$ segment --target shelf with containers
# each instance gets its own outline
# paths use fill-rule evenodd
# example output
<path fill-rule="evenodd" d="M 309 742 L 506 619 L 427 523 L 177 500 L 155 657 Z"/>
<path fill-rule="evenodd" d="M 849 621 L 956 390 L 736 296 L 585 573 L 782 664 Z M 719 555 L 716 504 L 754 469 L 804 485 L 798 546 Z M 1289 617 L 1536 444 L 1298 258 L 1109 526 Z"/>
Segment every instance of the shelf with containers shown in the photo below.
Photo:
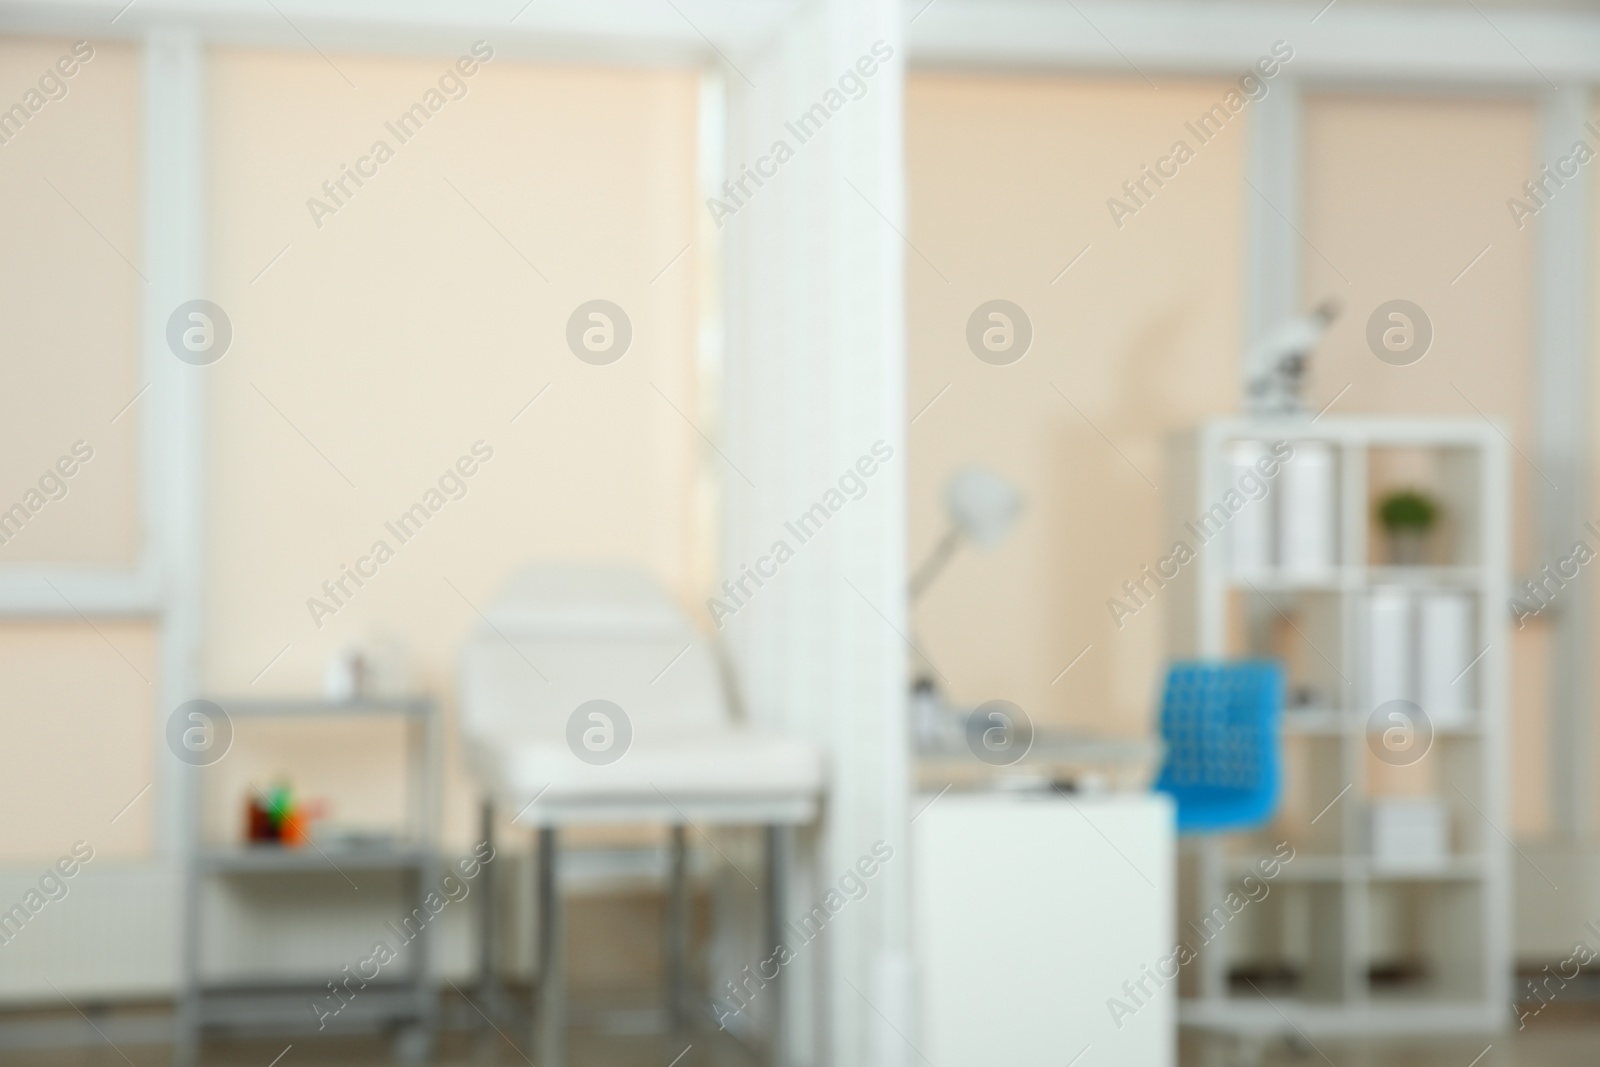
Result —
<path fill-rule="evenodd" d="M 1288 681 L 1281 736 L 1285 799 L 1278 818 L 1262 833 L 1184 840 L 1179 929 L 1193 931 L 1231 891 L 1261 896 L 1209 938 L 1181 983 L 1180 1018 L 1187 1025 L 1255 1034 L 1408 1033 L 1499 1029 L 1505 1022 L 1511 977 L 1508 845 L 1496 827 L 1506 828 L 1508 472 L 1504 437 L 1486 422 L 1393 418 L 1214 420 L 1170 439 L 1166 488 L 1170 536 L 1190 544 L 1195 556 L 1165 590 L 1170 657 L 1270 656 L 1284 662 Z M 1426 534 L 1391 533 L 1378 521 L 1378 501 L 1410 489 L 1433 504 L 1436 520 Z M 1296 851 L 1262 893 L 1258 862 L 1283 841 Z"/>
<path fill-rule="evenodd" d="M 322 1000 L 337 1006 L 337 1032 L 377 1031 L 392 1036 L 399 1059 L 417 1063 L 430 1057 L 438 1026 L 438 980 L 430 961 L 431 927 L 420 919 L 396 935 L 394 972 L 349 981 L 349 965 L 371 954 L 375 913 L 403 922 L 419 908 L 431 916 L 425 900 L 441 879 L 436 847 L 439 776 L 439 715 L 432 698 L 417 696 L 328 701 L 307 699 L 216 699 L 232 737 L 217 759 L 188 766 L 183 967 L 176 1041 L 178 1062 L 197 1062 L 201 1036 L 221 1031 L 241 1035 L 326 1032 L 312 1005 Z M 289 768 L 307 772 L 315 786 L 352 799 L 351 823 L 298 825 L 286 841 L 250 840 L 261 813 L 245 818 L 247 808 L 273 803 L 260 778 Z M 307 957 L 328 957 L 320 973 L 306 972 L 302 961 Z M 252 961 L 247 971 L 235 965 L 240 954 Z"/>

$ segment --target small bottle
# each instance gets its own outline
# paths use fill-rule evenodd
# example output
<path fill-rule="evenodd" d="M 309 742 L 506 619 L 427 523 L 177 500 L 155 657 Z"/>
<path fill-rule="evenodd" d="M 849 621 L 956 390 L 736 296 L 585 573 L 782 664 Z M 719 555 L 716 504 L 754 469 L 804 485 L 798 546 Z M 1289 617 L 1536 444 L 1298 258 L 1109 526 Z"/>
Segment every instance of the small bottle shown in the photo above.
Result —
<path fill-rule="evenodd" d="M 933 749 L 939 747 L 942 737 L 942 718 L 945 710 L 936 685 L 931 678 L 924 676 L 916 679 L 913 684 L 910 705 L 910 718 L 914 744 L 921 749 Z"/>
<path fill-rule="evenodd" d="M 252 788 L 246 797 L 245 837 L 247 842 L 252 844 L 270 841 L 273 836 L 272 816 L 257 790 Z"/>

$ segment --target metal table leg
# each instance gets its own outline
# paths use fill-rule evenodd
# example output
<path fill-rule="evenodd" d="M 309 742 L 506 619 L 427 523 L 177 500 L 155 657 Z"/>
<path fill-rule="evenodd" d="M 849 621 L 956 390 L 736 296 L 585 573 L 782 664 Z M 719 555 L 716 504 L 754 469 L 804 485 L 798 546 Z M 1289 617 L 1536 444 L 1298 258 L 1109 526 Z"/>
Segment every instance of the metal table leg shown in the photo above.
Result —
<path fill-rule="evenodd" d="M 535 1045 L 539 1050 L 539 1067 L 561 1067 L 564 1062 L 565 1012 L 564 939 L 561 898 L 558 881 L 558 830 L 553 827 L 541 827 L 538 833 L 538 948 L 539 966 L 538 1003 L 535 1015 Z"/>
<path fill-rule="evenodd" d="M 771 953 L 785 938 L 786 889 L 791 867 L 794 829 L 788 826 L 770 825 L 766 828 L 765 917 L 766 941 L 765 952 Z M 769 1036 L 770 1048 L 770 1063 L 775 1067 L 784 1067 L 788 1062 L 790 1016 L 786 976 L 781 967 L 770 983 L 771 1024 Z"/>
<path fill-rule="evenodd" d="M 683 1031 L 688 1021 L 689 984 L 688 969 L 689 914 L 690 908 L 687 881 L 687 839 L 685 826 L 673 826 L 671 832 L 671 856 L 669 913 L 667 919 L 667 1010 L 673 1030 Z"/>
<path fill-rule="evenodd" d="M 478 955 L 478 996 L 484 1017 L 479 1019 L 481 1036 L 488 1040 L 490 1027 L 502 1016 L 495 948 L 496 904 L 495 884 L 497 879 L 495 866 L 492 862 L 483 866 L 479 872 Z M 493 800 L 485 798 L 481 807 L 480 832 L 482 841 L 488 845 L 493 856 L 494 822 Z"/>
<path fill-rule="evenodd" d="M 200 922 L 200 877 L 194 857 L 185 858 L 183 872 L 183 887 L 185 902 L 183 917 L 182 973 L 174 1022 L 173 1067 L 195 1067 L 199 1062 L 200 1049 L 201 1009 L 198 969 Z"/>
<path fill-rule="evenodd" d="M 434 931 L 430 925 L 423 925 L 409 946 L 411 983 L 414 1007 L 412 1018 L 395 1033 L 393 1045 L 396 1062 L 406 1066 L 431 1063 L 436 1049 L 438 1028 L 439 996 L 433 982 Z M 426 898 L 439 878 L 435 863 L 430 854 L 409 871 L 413 886 L 414 914 L 428 915 Z"/>

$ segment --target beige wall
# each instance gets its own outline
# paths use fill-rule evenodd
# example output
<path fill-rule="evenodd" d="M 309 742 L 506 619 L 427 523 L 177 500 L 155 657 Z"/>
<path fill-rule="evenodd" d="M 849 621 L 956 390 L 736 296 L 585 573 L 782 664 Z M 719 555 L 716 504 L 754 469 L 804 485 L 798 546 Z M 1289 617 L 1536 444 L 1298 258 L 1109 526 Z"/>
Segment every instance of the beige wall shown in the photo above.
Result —
<path fill-rule="evenodd" d="M 1538 153 L 1537 115 L 1532 103 L 1485 100 L 1313 95 L 1306 102 L 1303 270 L 1307 303 L 1334 295 L 1346 308 L 1318 353 L 1312 393 L 1318 408 L 1340 395 L 1329 414 L 1378 413 L 1497 419 L 1518 450 L 1511 455 L 1513 564 L 1519 574 L 1537 566 L 1532 535 L 1541 476 L 1525 457 L 1533 457 L 1534 233 L 1513 227 L 1504 203 L 1529 176 Z M 1512 652 L 1512 745 L 1514 824 L 1524 834 L 1538 834 L 1547 823 L 1544 716 L 1546 635 L 1535 627 L 1515 636 Z M 1434 342 L 1425 357 L 1413 365 L 1395 368 L 1375 358 L 1365 342 L 1366 319 L 1379 304 L 1399 297 L 1420 304 L 1434 325 Z M 1446 787 L 1425 782 L 1434 766 L 1401 773 L 1372 761 L 1375 788 L 1400 792 Z"/>
<path fill-rule="evenodd" d="M 1124 579 L 1161 555 L 1163 438 L 1170 431 L 1235 408 L 1239 335 L 1244 117 L 1235 120 L 1118 229 L 1106 201 L 1186 134 L 1184 124 L 1223 98 L 1224 83 L 1164 81 L 1159 92 L 1138 80 L 919 74 L 907 87 L 910 239 L 939 273 L 914 253 L 908 255 L 909 410 L 909 516 L 912 560 L 921 561 L 943 529 L 942 486 L 954 468 L 981 461 L 1021 487 L 1028 509 L 1013 537 L 996 550 L 961 555 L 915 610 L 916 637 L 961 702 L 1011 698 L 1038 719 L 1127 733 L 1146 730 L 1161 662 L 1164 629 L 1158 605 L 1117 630 L 1105 605 Z M 980 302 L 1008 298 L 1027 311 L 1036 329 L 1032 348 L 1021 361 L 1003 368 L 982 363 L 965 347 L 965 322 Z M 1056 677 L 1087 644 L 1093 646 L 1065 676 Z M 1087 244 L 1091 247 L 1065 275 L 1059 274 Z"/>
<path fill-rule="evenodd" d="M 1484 100 L 1312 95 L 1306 99 L 1302 266 L 1306 301 L 1334 295 L 1345 309 L 1318 351 L 1312 395 L 1319 407 L 1350 386 L 1329 413 L 1374 413 L 1477 417 L 1479 412 L 1503 421 L 1520 449 L 1529 453 L 1533 362 L 1533 232 L 1518 233 L 1509 223 L 1504 199 L 1518 191 L 1538 153 L 1536 116 L 1533 104 Z M 1375 359 L 1363 338 L 1368 316 L 1378 304 L 1398 297 L 1420 304 L 1434 322 L 1435 338 L 1427 357 L 1408 367 L 1394 367 Z M 1530 468 L 1522 461 L 1516 475 L 1519 516 L 1527 514 Z M 1519 563 L 1526 563 L 1528 524 L 1513 523 Z M 1487 244 L 1488 254 L 1462 273 Z"/>
<path fill-rule="evenodd" d="M 9 814 L 0 841 L 0 862 L 44 865 L 66 852 L 75 841 L 84 840 L 94 849 L 96 859 L 138 859 L 153 853 L 155 818 L 162 791 L 153 747 L 155 694 L 159 686 L 155 631 L 147 623 L 101 620 L 90 626 L 75 620 L 67 623 L 0 623 L 0 681 L 6 687 L 0 753 L 0 808 Z"/>
<path fill-rule="evenodd" d="M 66 482 L 66 495 L 43 506 L 14 540 L 0 546 L 0 566 L 30 561 L 131 565 L 140 546 L 136 460 L 140 412 L 137 405 L 111 423 L 143 386 L 138 371 L 138 324 L 143 291 L 139 202 L 139 52 L 130 46 L 100 43 L 70 78 L 59 78 L 66 95 L 44 104 L 0 149 L 0 199 L 6 204 L 5 255 L 0 256 L 0 321 L 6 358 L 0 361 L 0 511 L 22 502 L 50 467 L 82 439 L 94 456 Z M 10 108 L 73 51 L 70 40 L 0 38 L 0 107 Z"/>
<path fill-rule="evenodd" d="M 492 60 L 405 145 L 382 126 L 422 97 L 454 57 L 396 60 L 334 56 L 356 93 L 318 56 L 219 50 L 211 56 L 212 293 L 234 320 L 234 349 L 211 369 L 205 683 L 216 694 L 316 692 L 325 660 L 345 643 L 382 632 L 410 648 L 418 683 L 453 702 L 456 651 L 476 616 L 512 569 L 535 559 L 623 560 L 646 568 L 692 604 L 699 535 L 691 491 L 701 441 L 683 417 L 696 418 L 696 249 L 661 273 L 694 236 L 696 80 L 692 73 L 536 68 Z M 621 361 L 602 368 L 582 363 L 565 347 L 564 326 L 575 306 L 596 297 L 620 303 L 634 322 L 633 345 Z M 406 545 L 384 530 L 481 438 L 494 456 Z M 305 200 L 383 136 L 397 152 L 318 230 Z M 397 552 L 336 615 L 315 626 L 305 601 L 382 538 Z M 467 834 L 475 796 L 458 777 L 446 801 L 455 835 Z M 302 736 L 287 743 L 314 761 L 308 788 L 339 778 L 316 770 L 339 754 Z"/>
<path fill-rule="evenodd" d="M 0 276 L 0 508 L 38 506 L 19 534 L 0 546 L 0 567 L 37 563 L 131 566 L 142 546 L 137 459 L 141 406 L 126 407 L 142 387 L 137 360 L 142 248 L 139 230 L 138 52 L 129 46 L 99 43 L 58 89 L 0 149 L 0 195 L 7 207 Z M 0 861 L 32 865 L 55 860 L 80 838 L 96 849 L 96 856 L 118 859 L 147 855 L 153 845 L 159 786 L 139 795 L 154 779 L 155 634 L 146 623 L 100 620 L 92 626 L 75 621 L 56 624 L 0 624 L 0 738 L 0 806 L 13 815 L 0 839 Z M 0 107 L 18 103 L 73 48 L 70 40 L 0 38 Z M 93 458 L 63 465 L 75 473 L 60 483 L 40 479 L 80 441 Z"/>

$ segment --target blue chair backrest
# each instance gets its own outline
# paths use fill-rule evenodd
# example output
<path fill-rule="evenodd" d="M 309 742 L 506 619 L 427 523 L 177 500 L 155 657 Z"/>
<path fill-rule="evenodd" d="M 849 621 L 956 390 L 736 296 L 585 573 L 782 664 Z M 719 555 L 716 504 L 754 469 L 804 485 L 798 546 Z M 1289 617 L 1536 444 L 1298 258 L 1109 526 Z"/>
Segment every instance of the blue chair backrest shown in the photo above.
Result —
<path fill-rule="evenodd" d="M 1283 666 L 1272 660 L 1178 661 L 1170 666 L 1162 701 L 1161 726 L 1165 749 L 1164 764 L 1154 788 L 1175 798 L 1179 834 L 1217 833 L 1258 829 L 1272 819 L 1281 794 L 1279 725 L 1284 691 Z"/>

